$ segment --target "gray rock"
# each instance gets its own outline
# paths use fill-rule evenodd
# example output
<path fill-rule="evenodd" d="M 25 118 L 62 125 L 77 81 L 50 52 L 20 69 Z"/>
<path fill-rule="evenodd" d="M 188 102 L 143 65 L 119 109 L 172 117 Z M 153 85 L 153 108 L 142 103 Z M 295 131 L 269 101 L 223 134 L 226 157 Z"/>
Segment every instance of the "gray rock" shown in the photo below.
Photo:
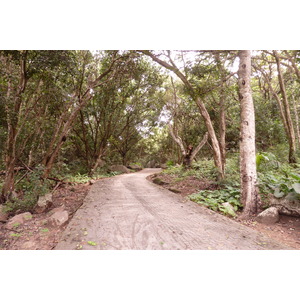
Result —
<path fill-rule="evenodd" d="M 109 171 L 116 172 L 126 173 L 130 173 L 130 170 L 126 167 L 122 165 L 112 165 L 114 166 L 110 166 L 109 169 L 108 167 Z"/>
<path fill-rule="evenodd" d="M 89 181 L 89 185 L 93 185 L 96 181 L 97 180 L 92 179 L 90 180 Z"/>
<path fill-rule="evenodd" d="M 49 217 L 47 225 L 48 224 L 49 226 L 58 227 L 63 225 L 68 221 L 69 217 L 68 212 L 64 210 L 63 211 L 59 210 L 60 211 L 57 211 Z"/>
<path fill-rule="evenodd" d="M 291 216 L 300 217 L 300 197 L 297 193 L 293 192 L 290 192 L 286 197 L 279 199 L 272 197 L 270 200 L 270 205 L 277 208 L 279 213 L 279 214 Z"/>
<path fill-rule="evenodd" d="M 21 224 L 25 223 L 27 220 L 32 219 L 32 214 L 29 212 L 24 212 L 26 213 L 19 214 L 13 217 L 7 222 L 6 227 L 6 228 L 10 230 L 15 228 L 19 226 Z"/>
<path fill-rule="evenodd" d="M 131 169 L 135 171 L 139 171 L 143 169 L 142 168 L 140 165 L 134 164 L 130 164 L 128 167 L 128 169 Z"/>
<path fill-rule="evenodd" d="M 152 160 L 147 163 L 147 168 L 155 168 L 156 162 L 155 160 Z"/>
<path fill-rule="evenodd" d="M 275 207 L 269 207 L 269 208 L 260 213 L 256 218 L 256 221 L 261 223 L 268 224 L 273 224 L 279 221 L 279 213 L 277 208 Z"/>
<path fill-rule="evenodd" d="M 233 207 L 229 202 L 226 202 L 221 204 L 225 209 L 226 207 L 226 214 L 231 215 L 229 216 L 235 217 L 236 215 L 235 211 Z"/>
<path fill-rule="evenodd" d="M 38 202 L 37 203 L 35 207 L 35 212 L 38 213 L 42 213 L 46 211 L 52 207 L 53 206 L 53 202 L 52 195 L 53 194 L 49 193 L 43 196 L 39 196 Z"/>
<path fill-rule="evenodd" d="M 4 210 L 4 206 L 2 205 L 0 205 L 0 222 L 5 222 L 7 221 L 9 216 L 8 213 L 7 214 Z"/>

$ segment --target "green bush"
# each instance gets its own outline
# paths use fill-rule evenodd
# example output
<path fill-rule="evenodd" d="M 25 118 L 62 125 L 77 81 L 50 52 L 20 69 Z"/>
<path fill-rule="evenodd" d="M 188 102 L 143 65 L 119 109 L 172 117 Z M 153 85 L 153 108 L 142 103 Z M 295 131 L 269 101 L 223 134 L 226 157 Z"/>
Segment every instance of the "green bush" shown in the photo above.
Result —
<path fill-rule="evenodd" d="M 23 179 L 23 180 L 16 184 L 16 190 L 21 192 L 22 196 L 18 198 L 11 199 L 5 203 L 5 211 L 12 213 L 19 212 L 32 211 L 37 202 L 39 196 L 44 195 L 50 191 L 51 183 L 47 180 L 40 179 L 44 170 L 42 166 L 38 166 Z"/>
<path fill-rule="evenodd" d="M 167 167 L 171 167 L 175 165 L 174 161 L 170 160 L 169 159 L 166 163 Z"/>

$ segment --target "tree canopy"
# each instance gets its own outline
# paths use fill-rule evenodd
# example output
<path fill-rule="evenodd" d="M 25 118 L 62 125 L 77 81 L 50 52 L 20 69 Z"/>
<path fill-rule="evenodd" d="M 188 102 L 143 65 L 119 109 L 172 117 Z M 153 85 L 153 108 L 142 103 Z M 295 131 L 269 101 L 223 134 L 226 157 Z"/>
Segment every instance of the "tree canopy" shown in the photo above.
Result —
<path fill-rule="evenodd" d="M 252 51 L 249 68 L 249 90 L 241 97 L 245 79 L 241 78 L 241 52 L 212 50 L 176 51 L 124 50 L 102 51 L 51 51 L 24 50 L 20 51 L 0 51 L 0 164 L 2 177 L 1 202 L 11 201 L 15 190 L 21 190 L 21 184 L 32 170 L 41 170 L 41 179 L 63 177 L 67 174 L 95 174 L 107 166 L 113 164 L 152 166 L 183 164 L 190 169 L 194 161 L 213 158 L 217 182 L 227 179 L 227 159 L 240 153 L 241 131 L 248 120 L 243 120 L 244 97 L 251 91 L 255 113 L 254 134 L 254 156 L 262 152 L 274 153 L 279 160 L 295 165 L 299 159 L 300 135 L 299 123 L 300 101 L 300 50 Z"/>

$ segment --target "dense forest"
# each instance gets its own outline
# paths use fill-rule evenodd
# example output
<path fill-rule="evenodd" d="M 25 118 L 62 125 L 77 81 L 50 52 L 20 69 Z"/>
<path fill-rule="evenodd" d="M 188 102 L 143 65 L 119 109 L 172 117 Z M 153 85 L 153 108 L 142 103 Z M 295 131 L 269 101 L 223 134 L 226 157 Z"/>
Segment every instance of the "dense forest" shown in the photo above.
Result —
<path fill-rule="evenodd" d="M 223 191 L 231 191 L 234 195 L 231 202 L 238 209 L 243 210 L 242 217 L 246 218 L 257 213 L 260 208 L 267 205 L 268 194 L 280 199 L 288 195 L 290 199 L 299 200 L 300 186 L 299 154 L 300 138 L 299 118 L 300 110 L 300 51 L 224 51 L 219 50 L 191 51 L 126 51 L 122 50 L 98 51 L 48 51 L 26 50 L 20 51 L 0 51 L 0 178 L 1 200 L 7 211 L 25 211 L 34 206 L 38 196 L 47 193 L 60 181 L 70 181 L 80 178 L 95 178 L 112 175 L 109 166 L 116 165 L 150 167 L 160 167 L 177 174 L 187 172 L 198 177 L 214 180 L 219 187 L 217 197 L 221 198 Z M 218 201 L 200 192 L 197 197 L 207 206 L 218 209 Z"/>

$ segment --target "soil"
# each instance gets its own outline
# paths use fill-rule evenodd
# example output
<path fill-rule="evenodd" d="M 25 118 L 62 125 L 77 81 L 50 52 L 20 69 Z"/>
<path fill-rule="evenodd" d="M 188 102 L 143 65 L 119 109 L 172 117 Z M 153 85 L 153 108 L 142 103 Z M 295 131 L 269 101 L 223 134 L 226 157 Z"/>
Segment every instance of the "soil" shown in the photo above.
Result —
<path fill-rule="evenodd" d="M 60 238 L 68 223 L 60 227 L 53 227 L 47 226 L 47 219 L 49 215 L 49 210 L 48 212 L 39 214 L 32 214 L 33 217 L 13 230 L 9 230 L 5 228 L 5 224 L 0 224 L 0 249 L 5 250 L 51 250 L 56 246 Z M 70 221 L 75 213 L 82 204 L 87 194 L 91 187 L 89 184 L 78 184 L 76 185 L 63 185 L 54 191 L 53 196 L 53 206 L 51 210 L 57 207 L 64 206 L 68 212 Z"/>
<path fill-rule="evenodd" d="M 256 230 L 262 233 L 279 242 L 290 246 L 296 249 L 300 249 L 300 218 L 282 215 L 281 214 L 279 222 L 271 225 L 262 224 L 255 221 L 254 219 L 245 221 L 238 218 L 231 219 L 236 222 L 240 223 Z M 184 197 L 197 192 L 200 190 L 213 190 L 217 188 L 216 184 L 205 179 L 201 179 L 190 176 L 183 179 L 179 181 L 175 175 L 161 173 L 159 174 L 151 175 L 148 180 L 152 180 L 155 178 L 159 178 L 163 182 L 162 187 L 170 190 L 174 190 Z M 237 213 L 238 216 L 241 213 Z"/>
<path fill-rule="evenodd" d="M 201 189 L 215 189 L 216 185 L 212 182 L 191 177 L 178 181 L 172 175 L 161 174 L 157 176 L 165 183 L 160 187 L 149 182 L 150 186 L 145 185 L 145 179 L 154 169 L 138 172 L 143 175 L 137 178 L 131 176 L 135 174 L 122 175 L 107 179 L 101 179 L 93 185 L 86 184 L 68 185 L 61 186 L 53 193 L 54 207 L 58 207 L 64 205 L 69 214 L 69 222 L 63 226 L 58 228 L 47 227 L 47 219 L 49 212 L 40 214 L 33 214 L 33 218 L 13 230 L 6 229 L 4 224 L 0 224 L 0 250 L 41 250 L 62 249 L 240 249 L 282 249 L 289 248 L 300 249 L 300 218 L 281 216 L 280 221 L 273 225 L 263 225 L 252 220 L 246 221 L 240 221 L 236 219 L 230 219 L 183 198 Z M 234 229 L 232 224 L 239 226 L 247 225 L 242 229 L 238 226 L 233 235 L 238 236 L 238 231 L 242 234 L 240 240 L 236 236 L 234 243 L 229 246 L 227 242 L 229 233 L 226 237 L 227 241 L 222 241 L 210 243 L 206 231 L 202 232 L 201 240 L 205 241 L 200 245 L 195 242 L 187 241 L 187 237 L 191 236 L 189 232 L 196 223 L 199 228 L 199 222 L 203 222 L 205 227 L 206 217 L 211 218 L 206 225 L 211 229 L 215 227 L 219 232 L 224 230 L 224 224 L 229 224 Z M 163 217 L 156 221 L 152 218 L 162 215 L 160 202 L 159 207 L 152 203 L 154 186 L 158 198 L 168 199 L 166 208 L 169 214 L 172 206 L 173 217 L 180 219 L 180 225 L 172 224 L 164 212 Z M 142 184 L 142 189 L 134 201 L 126 204 L 120 203 L 120 199 L 130 199 L 136 188 L 134 184 Z M 250 245 L 245 244 L 245 234 L 249 236 L 257 233 L 254 244 Z M 189 225 L 185 228 L 184 221 L 181 217 L 183 210 L 187 214 Z M 93 229 L 93 218 L 98 223 L 102 217 L 101 228 Z M 173 229 L 171 238 L 166 235 L 166 226 Z M 115 198 L 120 209 L 112 209 L 112 202 Z M 130 231 L 130 243 L 124 231 L 127 226 Z M 93 212 L 87 217 L 89 203 L 93 203 L 92 208 Z M 123 217 L 126 208 L 133 219 Z M 274 245 L 266 241 L 266 236 L 276 241 Z M 100 207 L 107 212 L 106 216 L 99 214 Z M 71 235 L 73 241 L 67 245 L 67 241 Z M 125 186 L 127 193 L 121 196 Z M 110 197 L 106 196 L 111 192 L 115 193 Z M 200 220 L 196 219 L 196 215 L 200 215 Z M 72 234 L 75 230 L 77 225 L 77 233 Z M 263 239 L 259 233 L 265 234 Z M 136 211 L 137 205 L 141 211 Z M 114 237 L 111 242 L 109 236 Z M 174 191 L 165 191 L 166 188 Z M 143 200 L 145 195 L 150 196 Z M 216 222 L 220 223 L 221 229 Z M 101 241 L 98 236 L 102 236 Z"/>

